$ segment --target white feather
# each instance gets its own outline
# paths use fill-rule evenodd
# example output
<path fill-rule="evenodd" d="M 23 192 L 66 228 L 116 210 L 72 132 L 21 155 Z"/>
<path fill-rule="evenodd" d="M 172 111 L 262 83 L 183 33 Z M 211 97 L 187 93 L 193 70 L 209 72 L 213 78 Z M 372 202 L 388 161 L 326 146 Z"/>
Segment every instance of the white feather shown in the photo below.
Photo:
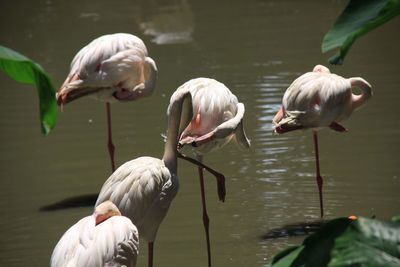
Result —
<path fill-rule="evenodd" d="M 136 228 L 129 219 L 123 216 L 114 216 L 95 226 L 95 220 L 93 216 L 87 216 L 79 221 L 69 229 L 61 238 L 57 244 L 52 254 L 50 264 L 51 267 L 111 266 L 135 266 L 138 252 L 138 232 Z"/>

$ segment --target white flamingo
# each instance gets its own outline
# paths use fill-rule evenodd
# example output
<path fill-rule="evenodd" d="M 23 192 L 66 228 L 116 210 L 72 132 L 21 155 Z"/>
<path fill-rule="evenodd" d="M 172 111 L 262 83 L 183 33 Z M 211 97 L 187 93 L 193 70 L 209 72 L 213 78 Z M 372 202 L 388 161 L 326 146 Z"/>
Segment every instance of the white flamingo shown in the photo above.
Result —
<path fill-rule="evenodd" d="M 148 55 L 146 47 L 141 39 L 131 34 L 123 33 L 117 33 L 102 36 L 94 40 L 77 53 L 72 62 L 70 72 L 57 94 L 57 102 L 61 106 L 82 96 L 89 95 L 106 102 L 108 129 L 108 148 L 111 160 L 112 170 L 115 171 L 114 152 L 114 146 L 112 141 L 111 124 L 110 103 L 118 101 L 121 102 L 137 100 L 143 97 L 151 95 L 155 88 L 157 69 L 155 62 Z"/>
<path fill-rule="evenodd" d="M 168 121 L 167 136 L 163 155 L 162 159 L 150 157 L 140 157 L 125 163 L 118 168 L 108 179 L 104 184 L 98 197 L 96 206 L 104 201 L 109 200 L 116 204 L 123 215 L 129 217 L 138 228 L 140 236 L 148 242 L 148 266 L 153 266 L 153 248 L 158 228 L 166 215 L 170 205 L 178 190 L 177 161 L 178 154 L 177 149 L 179 133 L 179 126 L 181 118 L 183 102 L 187 102 L 191 106 L 191 97 L 190 92 L 180 91 L 171 102 L 168 108 Z M 220 192 L 220 198 L 224 198 L 224 192 Z"/>
<path fill-rule="evenodd" d="M 179 144 L 181 148 L 188 144 L 192 145 L 192 149 L 198 161 L 202 162 L 204 154 L 215 150 L 227 144 L 231 139 L 235 139 L 237 144 L 244 149 L 250 147 L 250 142 L 247 138 L 243 126 L 243 119 L 245 108 L 244 103 L 239 103 L 236 96 L 223 84 L 213 79 L 205 78 L 196 78 L 185 83 L 176 90 L 171 98 L 171 102 L 183 92 L 190 91 L 192 98 L 192 107 L 189 107 L 189 112 L 184 112 L 188 115 L 182 118 L 181 125 L 181 132 Z M 198 169 L 202 202 L 203 214 L 203 222 L 206 235 L 208 262 L 208 266 L 211 266 L 211 253 L 209 233 L 209 217 L 207 213 L 204 186 L 203 168 L 199 165 Z"/>
<path fill-rule="evenodd" d="M 323 180 L 320 174 L 318 144 L 317 129 L 324 127 L 328 127 L 336 131 L 341 132 L 348 131 L 339 122 L 349 117 L 353 111 L 357 109 L 365 103 L 372 95 L 372 89 L 370 83 L 359 77 L 355 77 L 347 79 L 332 73 L 324 66 L 318 65 L 314 67 L 313 72 L 306 73 L 297 78 L 289 87 L 286 91 L 283 97 L 282 106 L 273 119 L 274 131 L 279 134 L 299 129 L 312 129 L 314 141 L 316 160 L 316 177 L 319 193 L 321 217 L 323 217 L 323 203 L 322 188 Z M 352 88 L 359 88 L 362 92 L 359 96 L 352 93 Z"/>
<path fill-rule="evenodd" d="M 52 254 L 50 264 L 51 267 L 65 267 L 108 266 L 124 266 L 135 267 L 138 253 L 139 240 L 137 228 L 132 223 L 130 219 L 121 215 L 117 207 L 112 202 L 108 201 L 97 206 L 92 216 L 88 216 L 82 219 L 70 228 L 61 238 L 57 244 Z"/>

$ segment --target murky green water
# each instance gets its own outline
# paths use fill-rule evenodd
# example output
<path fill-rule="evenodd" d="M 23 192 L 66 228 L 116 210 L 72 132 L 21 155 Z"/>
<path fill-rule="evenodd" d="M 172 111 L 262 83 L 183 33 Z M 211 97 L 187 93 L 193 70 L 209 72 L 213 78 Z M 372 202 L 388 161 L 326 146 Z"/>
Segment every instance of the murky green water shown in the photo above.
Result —
<path fill-rule="evenodd" d="M 207 176 L 207 192 L 211 229 L 214 266 L 262 266 L 280 249 L 301 242 L 301 238 L 285 238 L 263 241 L 259 237 L 272 228 L 295 222 L 313 221 L 319 217 L 318 195 L 314 175 L 314 157 L 311 131 L 295 132 L 281 136 L 271 135 L 271 119 L 279 106 L 283 93 L 292 80 L 318 63 L 325 63 L 328 57 L 320 53 L 320 43 L 324 34 L 344 7 L 346 1 L 262 1 L 86 1 L 78 3 L 71 1 L 13 1 L 0 3 L 0 44 L 14 48 L 39 62 L 50 74 L 57 88 L 65 79 L 71 59 L 78 50 L 94 38 L 107 33 L 132 32 L 144 40 L 159 69 L 158 89 L 152 97 L 135 103 L 112 105 L 116 157 L 118 164 L 142 155 L 162 156 L 163 143 L 160 134 L 165 130 L 166 120 L 165 112 L 171 93 L 183 82 L 199 76 L 216 78 L 227 85 L 246 106 L 245 126 L 252 141 L 252 148 L 241 153 L 233 144 L 206 157 L 205 162 L 217 168 L 227 176 L 227 198 L 224 204 L 218 202 L 213 177 Z M 41 206 L 75 195 L 97 192 L 110 173 L 106 143 L 105 105 L 88 98 L 71 103 L 60 116 L 55 130 L 47 137 L 41 136 L 38 120 L 38 105 L 34 88 L 18 84 L 0 73 L 1 172 L 0 187 L 0 266 L 46 266 L 55 244 L 68 227 L 91 212 L 90 207 L 45 213 L 37 211 Z M 373 85 L 375 95 L 369 104 L 344 123 L 350 131 L 344 135 L 324 129 L 320 134 L 321 165 L 324 184 L 326 217 L 331 218 L 353 214 L 386 218 L 399 213 L 400 170 L 398 155 L 400 151 L 400 125 L 396 107 L 399 101 L 400 20 L 396 19 L 356 42 L 345 61 L 345 66 L 330 68 L 345 77 L 362 76 Z M 158 233 L 155 251 L 155 266 L 206 266 L 206 253 L 201 218 L 199 187 L 196 169 L 182 161 L 179 166 L 180 191 Z M 146 266 L 147 245 L 142 241 L 138 266 Z"/>

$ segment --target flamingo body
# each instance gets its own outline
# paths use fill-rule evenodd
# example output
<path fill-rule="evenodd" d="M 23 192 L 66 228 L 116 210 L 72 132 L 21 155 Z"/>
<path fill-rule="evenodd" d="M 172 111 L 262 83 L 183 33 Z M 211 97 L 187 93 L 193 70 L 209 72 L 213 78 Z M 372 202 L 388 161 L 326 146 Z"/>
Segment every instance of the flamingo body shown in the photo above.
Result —
<path fill-rule="evenodd" d="M 328 127 L 346 119 L 352 114 L 352 112 L 360 106 L 372 96 L 371 87 L 368 82 L 361 78 L 351 78 L 347 79 L 335 74 L 330 73 L 329 69 L 321 65 L 317 65 L 313 72 L 309 72 L 297 78 L 289 87 L 284 94 L 282 104 L 283 112 L 277 114 L 273 121 L 275 125 L 275 131 L 279 133 L 297 129 Z M 354 87 L 358 87 L 363 91 L 362 95 L 355 95 L 351 92 Z"/>
<path fill-rule="evenodd" d="M 123 215 L 131 219 L 138 227 L 140 236 L 148 241 L 149 255 L 149 267 L 153 266 L 153 244 L 155 240 L 158 229 L 168 210 L 170 205 L 178 190 L 177 161 L 177 151 L 179 127 L 182 111 L 182 106 L 186 99 L 190 102 L 191 97 L 189 92 L 183 92 L 168 106 L 168 121 L 167 136 L 165 145 L 163 158 L 159 159 L 151 157 L 139 157 L 120 166 L 108 179 L 104 184 L 100 192 L 96 205 L 106 200 L 111 200 L 119 209 Z"/>
<path fill-rule="evenodd" d="M 222 83 L 210 78 L 197 78 L 189 81 L 180 86 L 172 96 L 171 101 L 180 91 L 189 90 L 192 96 L 192 117 L 189 123 L 181 133 L 180 140 L 180 145 L 191 144 L 195 146 L 192 148 L 196 154 L 201 155 L 217 150 L 225 145 L 234 138 L 241 147 L 249 148 L 250 143 L 245 134 L 242 122 L 244 111 L 244 105 L 238 102 L 237 97 Z M 185 121 L 183 125 L 187 124 Z"/>
<path fill-rule="evenodd" d="M 324 127 L 329 127 L 334 130 L 340 132 L 344 132 L 348 130 L 338 123 L 349 117 L 353 111 L 357 109 L 372 97 L 372 89 L 370 83 L 359 77 L 355 77 L 347 79 L 332 73 L 325 66 L 317 65 L 312 72 L 305 73 L 296 79 L 289 87 L 286 91 L 283 97 L 282 106 L 273 118 L 274 132 L 280 134 L 290 131 L 301 129 L 313 128 L 313 133 L 316 162 L 316 180 L 318 185 L 321 217 L 324 215 L 323 208 L 323 191 L 322 193 L 323 179 L 320 172 L 318 140 L 317 129 Z M 352 88 L 359 88 L 362 93 L 357 95 L 352 92 Z"/>
<path fill-rule="evenodd" d="M 103 186 L 97 199 L 96 206 L 106 200 L 110 200 L 118 206 L 122 214 L 130 218 L 137 227 L 141 237 L 150 242 L 154 241 L 159 226 L 166 214 L 170 205 L 178 190 L 178 179 L 176 174 L 171 173 L 162 160 L 151 157 L 140 157 L 123 164 L 110 176 Z"/>
<path fill-rule="evenodd" d="M 108 132 L 108 149 L 110 157 L 112 172 L 115 168 L 114 153 L 115 149 L 112 139 L 111 118 L 110 103 L 119 101 L 120 102 L 136 100 L 150 95 L 154 92 L 157 73 L 157 68 L 154 60 L 147 56 L 147 48 L 141 39 L 131 34 L 123 33 L 117 33 L 102 36 L 94 40 L 78 52 L 72 61 L 70 72 L 57 94 L 57 103 L 62 107 L 67 103 L 84 96 L 89 95 L 100 100 L 106 101 Z"/>
<path fill-rule="evenodd" d="M 61 238 L 57 244 L 52 254 L 50 263 L 51 267 L 65 267 L 104 266 L 114 267 L 121 266 L 128 266 L 132 267 L 136 265 L 138 250 L 138 232 L 136 228 L 128 218 L 123 216 L 113 216 L 96 225 L 96 220 L 95 216 L 87 216 L 79 221 L 69 229 Z"/>
<path fill-rule="evenodd" d="M 124 33 L 116 33 L 102 36 L 94 40 L 78 52 L 72 61 L 70 73 L 57 94 L 57 99 L 59 104 L 64 104 L 82 96 L 90 95 L 100 100 L 110 102 L 134 100 L 141 97 L 150 95 L 154 91 L 157 68 L 154 60 L 147 56 L 147 48 L 141 39 L 133 35 Z"/>
<path fill-rule="evenodd" d="M 218 149 L 227 144 L 230 140 L 235 139 L 237 144 L 244 149 L 250 147 L 250 142 L 246 136 L 243 125 L 243 119 L 245 108 L 243 104 L 238 102 L 237 97 L 222 83 L 210 78 L 196 78 L 185 83 L 177 89 L 171 98 L 171 102 L 184 91 L 190 91 L 192 98 L 192 106 L 188 107 L 190 111 L 185 113 L 189 116 L 181 118 L 179 146 L 182 150 L 186 145 L 191 144 L 191 148 L 198 160 L 202 161 L 203 155 Z M 208 262 L 208 266 L 211 267 L 211 249 L 209 233 L 209 218 L 207 212 L 204 186 L 203 167 L 198 167 L 203 213 L 203 223 L 206 235 Z M 221 182 L 217 180 L 217 185 Z"/>

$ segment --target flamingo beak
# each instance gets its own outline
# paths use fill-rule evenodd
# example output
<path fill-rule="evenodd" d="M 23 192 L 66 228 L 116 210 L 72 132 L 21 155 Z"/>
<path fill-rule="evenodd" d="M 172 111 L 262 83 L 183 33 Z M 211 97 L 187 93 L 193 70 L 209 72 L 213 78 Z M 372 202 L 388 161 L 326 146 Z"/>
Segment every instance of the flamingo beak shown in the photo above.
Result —
<path fill-rule="evenodd" d="M 84 96 L 85 96 L 104 90 L 104 88 L 72 88 L 74 89 L 69 88 L 69 90 L 61 90 L 56 94 L 57 100 L 58 105 L 61 106 L 75 100 Z"/>
<path fill-rule="evenodd" d="M 95 213 L 94 212 L 93 216 L 95 219 L 95 224 L 96 226 L 101 223 L 107 219 L 107 216 L 101 214 Z"/>
<path fill-rule="evenodd" d="M 56 101 L 58 105 L 59 107 L 60 105 L 61 112 L 63 111 L 63 107 L 66 101 L 65 100 L 63 96 L 58 91 L 56 94 Z"/>

